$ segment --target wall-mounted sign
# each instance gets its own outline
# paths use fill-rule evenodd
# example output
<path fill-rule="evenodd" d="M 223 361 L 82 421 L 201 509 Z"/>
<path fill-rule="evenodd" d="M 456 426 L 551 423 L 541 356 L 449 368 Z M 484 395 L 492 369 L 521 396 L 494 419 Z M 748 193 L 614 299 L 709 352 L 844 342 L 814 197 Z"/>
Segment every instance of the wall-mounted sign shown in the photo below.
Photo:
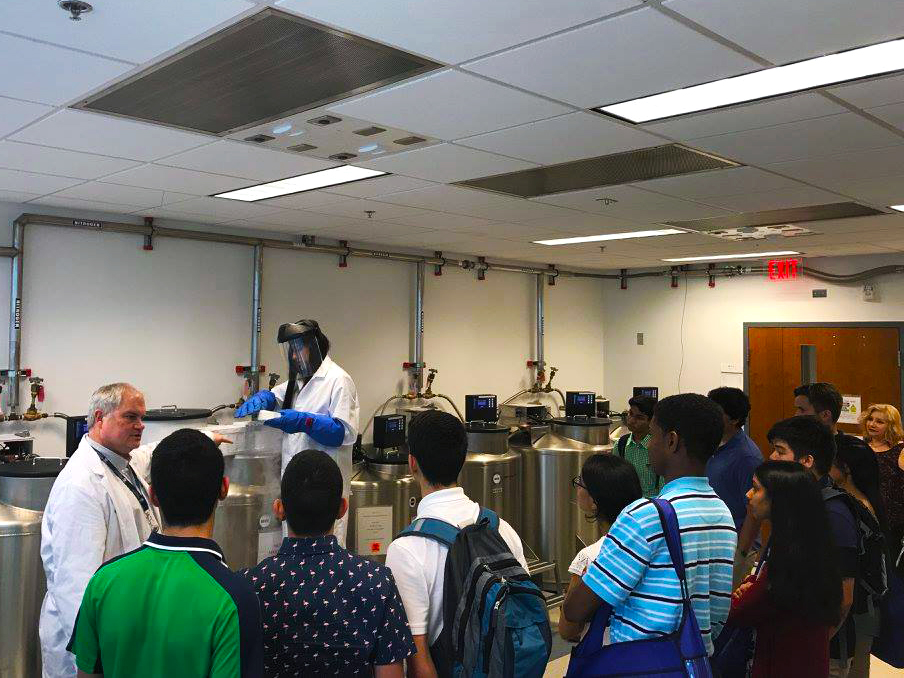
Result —
<path fill-rule="evenodd" d="M 842 395 L 843 403 L 838 423 L 855 424 L 859 423 L 859 416 L 861 412 L 861 396 L 857 395 Z"/>
<path fill-rule="evenodd" d="M 768 276 L 770 280 L 789 280 L 796 279 L 798 274 L 798 267 L 800 263 L 798 259 L 773 259 L 768 261 Z"/>

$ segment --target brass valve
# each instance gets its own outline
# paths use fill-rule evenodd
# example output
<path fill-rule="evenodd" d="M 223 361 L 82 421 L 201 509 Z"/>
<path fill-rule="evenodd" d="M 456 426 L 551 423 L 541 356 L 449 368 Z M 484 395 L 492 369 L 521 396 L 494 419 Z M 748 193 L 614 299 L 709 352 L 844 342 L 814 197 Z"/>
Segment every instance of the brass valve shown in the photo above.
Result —
<path fill-rule="evenodd" d="M 552 390 L 552 381 L 558 370 L 556 367 L 551 367 L 550 370 L 549 378 L 546 384 L 543 388 L 543 392 L 550 393 Z"/>
<path fill-rule="evenodd" d="M 49 416 L 45 413 L 39 413 L 36 406 L 36 402 L 43 402 L 44 396 L 43 378 L 37 377 L 29 377 L 30 387 L 31 402 L 29 407 L 23 415 L 22 418 L 28 421 L 33 421 Z"/>
<path fill-rule="evenodd" d="M 432 388 L 432 384 L 438 371 L 437 369 L 431 368 L 428 372 L 428 376 L 426 382 L 424 393 L 423 392 L 424 397 L 430 398 L 433 397 Z"/>

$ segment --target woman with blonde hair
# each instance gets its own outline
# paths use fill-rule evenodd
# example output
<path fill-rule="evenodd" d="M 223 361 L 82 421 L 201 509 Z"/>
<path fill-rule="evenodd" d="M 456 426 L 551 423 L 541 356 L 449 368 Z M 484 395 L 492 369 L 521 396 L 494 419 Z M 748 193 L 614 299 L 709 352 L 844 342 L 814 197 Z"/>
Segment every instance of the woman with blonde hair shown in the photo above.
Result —
<path fill-rule="evenodd" d="M 901 446 L 904 439 L 904 431 L 900 413 L 894 406 L 886 404 L 873 404 L 863 411 L 859 419 L 863 432 L 863 438 L 873 449 L 877 454 L 897 446 Z"/>
<path fill-rule="evenodd" d="M 875 452 L 879 468 L 880 494 L 885 507 L 887 526 L 887 544 L 894 555 L 900 552 L 904 538 L 904 432 L 899 411 L 893 406 L 886 404 L 872 404 L 864 411 L 860 418 L 864 433 L 864 439 Z"/>

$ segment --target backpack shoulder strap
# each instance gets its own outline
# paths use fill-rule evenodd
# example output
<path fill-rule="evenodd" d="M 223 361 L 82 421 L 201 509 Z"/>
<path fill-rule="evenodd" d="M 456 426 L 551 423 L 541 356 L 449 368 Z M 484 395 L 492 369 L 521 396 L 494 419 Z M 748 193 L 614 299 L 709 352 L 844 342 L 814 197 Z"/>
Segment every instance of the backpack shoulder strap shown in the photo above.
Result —
<path fill-rule="evenodd" d="M 620 437 L 617 444 L 617 450 L 618 454 L 621 458 L 625 458 L 627 444 L 631 434 L 625 434 Z"/>
<path fill-rule="evenodd" d="M 455 541 L 460 531 L 457 527 L 445 521 L 433 518 L 421 518 L 416 520 L 399 532 L 396 538 L 408 536 L 416 536 L 432 540 L 451 548 Z"/>
<path fill-rule="evenodd" d="M 498 530 L 500 522 L 498 515 L 490 509 L 481 506 L 477 521 L 479 523 L 484 520 L 487 520 L 491 528 Z"/>
<path fill-rule="evenodd" d="M 671 503 L 666 500 L 658 498 L 651 499 L 659 514 L 666 542 L 672 562 L 682 586 L 683 595 L 687 595 L 683 552 L 681 544 L 679 526 L 676 513 Z"/>

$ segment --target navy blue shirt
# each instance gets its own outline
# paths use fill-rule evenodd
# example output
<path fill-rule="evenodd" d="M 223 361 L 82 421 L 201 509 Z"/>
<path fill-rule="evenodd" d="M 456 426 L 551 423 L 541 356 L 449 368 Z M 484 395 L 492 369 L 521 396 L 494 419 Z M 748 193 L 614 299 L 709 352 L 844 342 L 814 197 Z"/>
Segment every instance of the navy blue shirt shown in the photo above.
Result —
<path fill-rule="evenodd" d="M 735 527 L 739 532 L 746 517 L 746 494 L 751 487 L 754 470 L 764 461 L 761 451 L 747 433 L 741 430 L 717 449 L 716 453 L 706 463 L 706 473 L 711 487 L 727 506 L 735 523 Z"/>
<path fill-rule="evenodd" d="M 315 538 L 285 538 L 278 554 L 243 572 L 249 580 L 261 603 L 264 638 L 264 667 L 267 676 L 373 675 L 373 666 L 395 663 L 413 654 L 414 645 L 403 606 L 390 570 L 384 566 L 353 554 L 340 546 L 334 535 Z"/>

